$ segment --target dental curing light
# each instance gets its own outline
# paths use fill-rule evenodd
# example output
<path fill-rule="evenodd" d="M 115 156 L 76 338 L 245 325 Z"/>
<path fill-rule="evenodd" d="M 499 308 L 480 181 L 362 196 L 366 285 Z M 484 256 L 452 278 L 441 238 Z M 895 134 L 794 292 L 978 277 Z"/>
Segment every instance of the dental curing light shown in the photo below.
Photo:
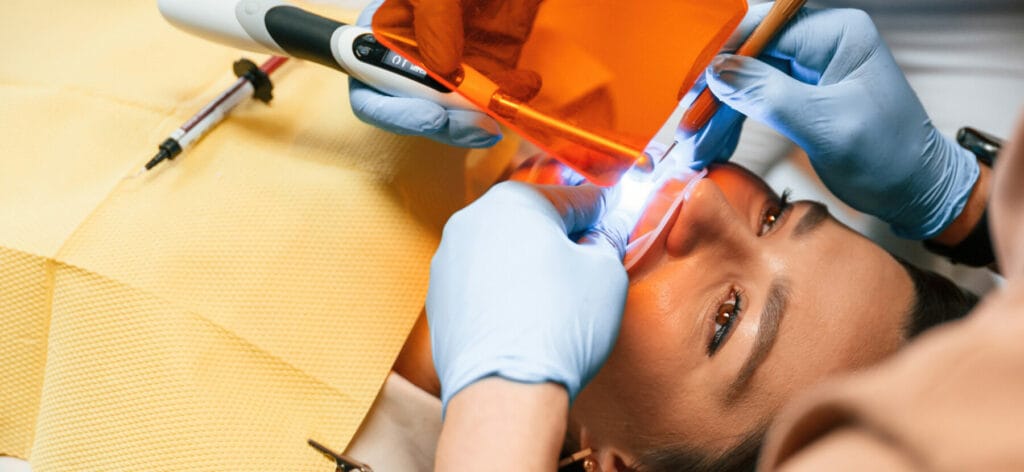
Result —
<path fill-rule="evenodd" d="M 252 51 L 293 57 L 318 63 L 345 73 L 382 92 L 393 96 L 422 98 L 448 108 L 480 110 L 462 95 L 490 97 L 486 113 L 543 133 L 553 134 L 581 148 L 552 154 L 596 184 L 612 186 L 627 169 L 653 170 L 653 163 L 641 150 L 545 114 L 501 92 L 494 82 L 473 68 L 464 64 L 454 85 L 458 93 L 431 77 L 426 70 L 378 42 L 370 29 L 346 24 L 314 14 L 280 0 L 159 0 L 158 5 L 163 16 L 173 25 L 189 33 L 220 43 Z"/>
<path fill-rule="evenodd" d="M 450 108 L 475 109 L 473 105 L 429 76 L 427 72 L 379 43 L 368 28 L 349 25 L 314 14 L 279 0 L 159 0 L 158 5 L 161 13 L 168 22 L 182 30 L 209 40 L 249 51 L 294 57 L 318 63 L 345 73 L 383 92 L 394 96 L 422 98 Z M 466 78 L 470 82 L 497 87 L 481 74 Z"/>

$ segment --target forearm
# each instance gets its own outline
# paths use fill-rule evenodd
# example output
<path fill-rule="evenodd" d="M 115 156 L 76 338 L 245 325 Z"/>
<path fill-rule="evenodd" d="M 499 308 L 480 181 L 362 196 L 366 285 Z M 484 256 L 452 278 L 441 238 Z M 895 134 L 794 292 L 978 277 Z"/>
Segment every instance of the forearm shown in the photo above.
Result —
<path fill-rule="evenodd" d="M 972 189 L 969 199 L 960 215 L 941 233 L 931 240 L 934 242 L 949 247 L 955 246 L 961 242 L 971 233 L 982 217 L 987 207 L 991 185 L 990 181 L 991 169 L 986 165 L 979 163 L 980 174 Z"/>
<path fill-rule="evenodd" d="M 559 452 L 564 438 L 568 408 L 568 394 L 561 385 L 551 383 L 537 384 L 525 384 L 494 377 L 471 384 L 451 399 L 437 449 L 435 471 L 489 470 L 493 471 L 556 470 Z"/>

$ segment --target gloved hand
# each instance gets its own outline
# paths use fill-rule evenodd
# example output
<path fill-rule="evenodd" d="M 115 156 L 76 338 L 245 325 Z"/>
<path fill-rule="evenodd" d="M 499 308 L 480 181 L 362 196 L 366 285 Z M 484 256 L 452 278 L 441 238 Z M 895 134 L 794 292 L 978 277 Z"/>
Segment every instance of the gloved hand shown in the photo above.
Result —
<path fill-rule="evenodd" d="M 606 191 L 590 185 L 576 187 L 538 186 L 509 181 L 494 187 L 477 201 L 454 215 L 445 226 L 440 246 L 433 259 L 426 306 L 435 366 L 442 385 L 442 400 L 445 406 L 460 390 L 485 377 L 494 376 L 525 383 L 555 382 L 564 385 L 571 399 L 592 378 L 608 356 L 617 337 L 629 282 L 621 261 L 632 222 L 613 212 L 596 225 L 604 212 Z M 571 238 L 583 234 L 579 244 Z"/>
<path fill-rule="evenodd" d="M 362 12 L 357 22 L 360 26 L 369 26 L 376 12 L 379 24 L 416 40 L 427 69 L 447 77 L 456 71 L 463 60 L 491 78 L 505 93 L 522 100 L 530 100 L 539 90 L 542 81 L 536 72 L 515 69 L 522 46 L 530 32 L 541 0 L 514 1 L 498 0 L 437 0 L 425 1 L 397 0 L 382 6 L 383 0 L 375 0 Z M 354 113 L 363 121 L 398 134 L 425 136 L 450 145 L 475 148 L 492 146 L 502 137 L 497 123 L 482 112 L 448 109 L 427 100 L 386 96 L 354 79 L 350 79 L 350 100 Z M 466 38 L 501 38 L 492 44 L 485 44 L 477 40 L 467 44 Z"/>
<path fill-rule="evenodd" d="M 725 105 L 705 128 L 689 138 L 701 164 L 728 159 L 735 148 L 743 119 L 736 111 L 766 124 L 800 145 L 807 153 L 817 174 L 834 194 L 852 207 L 888 222 L 896 233 L 905 238 L 924 239 L 936 236 L 959 216 L 980 173 L 974 156 L 937 131 L 866 13 L 856 10 L 821 10 L 803 9 L 757 60 L 723 53 L 715 58 L 705 75 L 708 86 Z M 736 46 L 765 15 L 770 4 L 754 6 L 732 42 Z"/>

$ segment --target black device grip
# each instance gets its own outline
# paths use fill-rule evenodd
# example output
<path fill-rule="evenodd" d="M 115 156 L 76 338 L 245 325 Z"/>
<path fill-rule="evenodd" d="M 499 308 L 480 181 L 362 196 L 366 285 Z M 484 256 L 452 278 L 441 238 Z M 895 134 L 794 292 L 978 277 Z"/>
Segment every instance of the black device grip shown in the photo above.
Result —
<path fill-rule="evenodd" d="M 1002 140 L 991 135 L 969 127 L 964 127 L 959 130 L 957 134 L 957 142 L 964 148 L 970 151 L 981 161 L 987 165 L 992 166 L 995 158 L 1002 146 L 1003 142 Z"/>
<path fill-rule="evenodd" d="M 331 39 L 335 31 L 346 24 L 314 14 L 293 6 L 282 5 L 274 7 L 268 10 L 264 19 L 267 30 L 274 41 L 291 56 L 301 59 L 311 61 L 348 73 L 335 59 L 331 49 Z"/>

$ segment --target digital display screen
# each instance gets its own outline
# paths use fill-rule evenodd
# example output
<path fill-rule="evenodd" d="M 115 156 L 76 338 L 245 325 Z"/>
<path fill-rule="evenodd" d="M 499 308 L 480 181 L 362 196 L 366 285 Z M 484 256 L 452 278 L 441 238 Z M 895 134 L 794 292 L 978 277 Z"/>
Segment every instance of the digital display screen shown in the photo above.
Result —
<path fill-rule="evenodd" d="M 398 54 L 390 50 L 388 50 L 382 61 L 384 65 L 397 70 L 405 72 L 420 78 L 425 78 L 427 75 L 426 71 L 422 68 L 414 64 Z"/>

